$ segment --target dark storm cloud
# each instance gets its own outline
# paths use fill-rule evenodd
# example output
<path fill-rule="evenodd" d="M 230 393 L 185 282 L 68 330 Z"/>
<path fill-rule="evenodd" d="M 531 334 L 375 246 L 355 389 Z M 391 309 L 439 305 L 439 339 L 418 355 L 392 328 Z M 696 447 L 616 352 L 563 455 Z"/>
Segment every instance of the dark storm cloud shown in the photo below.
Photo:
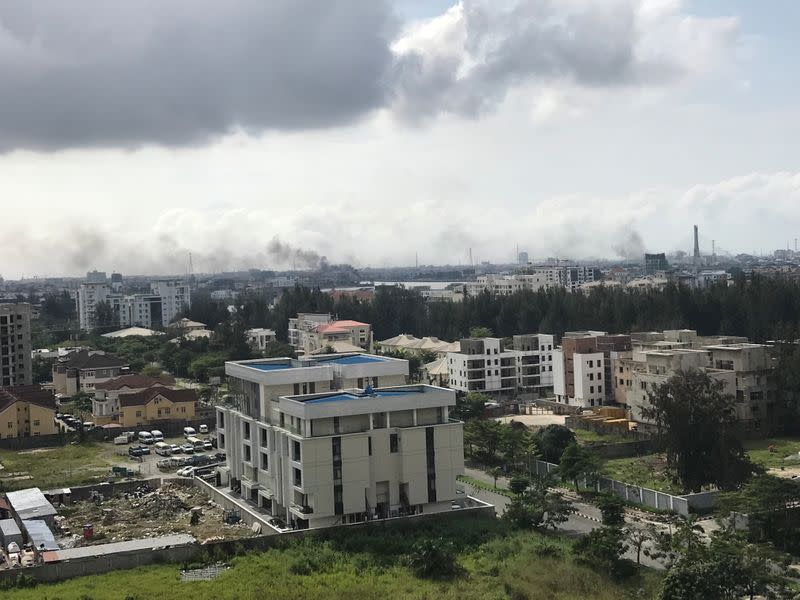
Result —
<path fill-rule="evenodd" d="M 639 0 L 607 0 L 601 3 L 566 0 L 463 0 L 442 16 L 427 21 L 428 34 L 400 33 L 391 0 L 140 0 L 131 3 L 112 0 L 1 0 L 0 5 L 0 152 L 21 148 L 49 150 L 76 147 L 131 147 L 151 143 L 173 146 L 200 144 L 237 129 L 256 134 L 271 130 L 299 130 L 341 126 L 383 107 L 407 121 L 418 121 L 443 112 L 472 118 L 496 107 L 510 90 L 528 82 L 569 83 L 585 87 L 665 84 L 681 76 L 687 66 L 672 54 L 687 47 L 681 36 L 649 43 L 659 52 L 639 52 L 643 36 Z M 684 27 L 698 27 L 698 48 L 713 47 L 736 28 L 695 18 Z"/>
<path fill-rule="evenodd" d="M 393 59 L 388 44 L 394 32 L 391 8 L 382 0 L 332 2 L 308 0 L 141 0 L 131 3 L 102 0 L 4 0 L 0 5 L 0 149 L 22 148 L 51 149 L 78 146 L 131 146 L 151 142 L 174 145 L 198 143 L 240 127 L 246 131 L 317 128 L 344 124 L 385 103 L 385 75 Z"/>

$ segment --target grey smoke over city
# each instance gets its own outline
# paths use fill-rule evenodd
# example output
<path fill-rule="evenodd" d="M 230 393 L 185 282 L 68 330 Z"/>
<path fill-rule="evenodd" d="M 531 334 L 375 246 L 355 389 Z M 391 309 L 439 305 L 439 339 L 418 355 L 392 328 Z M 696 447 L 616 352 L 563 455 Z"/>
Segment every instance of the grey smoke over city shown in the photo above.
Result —
<path fill-rule="evenodd" d="M 634 230 L 628 230 L 620 233 L 619 239 L 612 247 L 615 253 L 621 258 L 628 260 L 641 260 L 646 250 L 645 245 L 640 234 Z"/>

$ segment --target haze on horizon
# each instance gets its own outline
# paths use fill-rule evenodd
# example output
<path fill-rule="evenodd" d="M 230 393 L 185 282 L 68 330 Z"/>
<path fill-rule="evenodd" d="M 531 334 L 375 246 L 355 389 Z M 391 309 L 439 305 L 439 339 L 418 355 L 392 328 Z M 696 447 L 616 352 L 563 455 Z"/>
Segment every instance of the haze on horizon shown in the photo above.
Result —
<path fill-rule="evenodd" d="M 131 4 L 81 0 L 65 4 L 34 0 L 9 0 L 0 4 L 0 234 L 4 241 L 0 276 L 79 275 L 90 269 L 153 274 L 184 273 L 190 251 L 196 271 L 291 267 L 302 256 L 362 266 L 411 265 L 417 252 L 425 264 L 466 264 L 469 247 L 476 259 L 511 262 L 517 245 L 532 257 L 623 257 L 645 251 L 691 250 L 691 226 L 699 224 L 705 253 L 715 239 L 718 251 L 758 253 L 785 247 L 800 235 L 800 74 L 796 68 L 800 6 L 791 0 L 777 0 L 767 6 L 745 1 L 607 0 L 600 4 L 586 0 L 373 0 L 369 2 L 152 0 Z"/>

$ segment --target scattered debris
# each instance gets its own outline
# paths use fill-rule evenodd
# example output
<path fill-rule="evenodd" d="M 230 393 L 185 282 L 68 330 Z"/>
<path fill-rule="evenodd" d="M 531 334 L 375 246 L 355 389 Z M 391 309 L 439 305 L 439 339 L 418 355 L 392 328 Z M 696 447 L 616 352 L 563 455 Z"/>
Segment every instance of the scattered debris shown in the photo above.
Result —
<path fill-rule="evenodd" d="M 202 568 L 181 571 L 181 581 L 209 581 L 215 579 L 221 573 L 229 568 L 228 564 L 219 563 Z"/>
<path fill-rule="evenodd" d="M 74 547 L 182 533 L 188 533 L 200 540 L 209 539 L 233 539 L 252 536 L 256 532 L 240 521 L 240 515 L 225 511 L 194 486 L 167 481 L 163 486 L 153 489 L 146 485 L 141 485 L 134 490 L 115 497 L 107 498 L 94 496 L 88 501 L 75 502 L 63 509 L 55 519 L 55 530 L 61 547 Z M 93 524 L 93 535 L 87 539 L 82 535 L 86 524 Z"/>

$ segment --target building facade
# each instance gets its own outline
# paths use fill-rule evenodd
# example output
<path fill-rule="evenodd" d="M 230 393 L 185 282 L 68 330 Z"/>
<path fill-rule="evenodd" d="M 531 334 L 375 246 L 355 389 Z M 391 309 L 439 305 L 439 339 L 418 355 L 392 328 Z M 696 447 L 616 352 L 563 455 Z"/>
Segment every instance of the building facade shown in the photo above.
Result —
<path fill-rule="evenodd" d="M 449 372 L 449 384 L 451 388 L 466 393 L 474 391 L 502 397 L 510 397 L 519 392 L 534 393 L 545 396 L 553 384 L 553 366 L 554 336 L 544 334 L 514 335 L 513 349 L 504 348 L 500 338 L 472 338 L 460 340 L 460 352 L 450 352 L 447 356 L 447 364 Z"/>
<path fill-rule="evenodd" d="M 299 528 L 320 527 L 384 517 L 450 509 L 455 493 L 456 476 L 463 471 L 463 424 L 449 419 L 449 408 L 455 404 L 455 393 L 441 388 L 404 385 L 408 375 L 408 361 L 385 357 L 355 354 L 347 356 L 331 355 L 302 360 L 270 359 L 225 363 L 231 389 L 231 407 L 217 407 L 218 444 L 226 453 L 226 465 L 221 474 L 241 495 L 259 504 L 265 511 Z"/>
<path fill-rule="evenodd" d="M 309 354 L 321 352 L 327 347 L 333 347 L 336 342 L 346 343 L 366 351 L 371 351 L 373 343 L 372 328 L 370 324 L 360 322 L 352 320 L 333 320 L 330 314 L 308 313 L 299 313 L 297 317 L 289 319 L 288 336 L 289 343 L 298 353 Z"/>
<path fill-rule="evenodd" d="M 195 419 L 197 396 L 196 390 L 183 388 L 178 389 L 156 385 L 139 391 L 122 394 L 118 396 L 119 408 L 119 423 L 125 428 L 146 426 L 158 429 L 158 424 L 167 421 L 191 421 Z"/>
<path fill-rule="evenodd" d="M 277 341 L 276 333 L 274 330 L 263 328 L 253 328 L 255 329 L 250 329 L 245 332 L 250 346 L 255 350 L 264 351 L 269 343 Z"/>
<path fill-rule="evenodd" d="M 3 439 L 21 437 L 34 437 L 42 435 L 52 435 L 58 432 L 55 423 L 56 405 L 53 393 L 37 385 L 25 385 L 0 388 L 0 435 Z"/>
<path fill-rule="evenodd" d="M 32 377 L 31 326 L 30 328 L 31 312 L 30 304 L 24 303 L 0 303 L 0 387 L 9 386 L 32 385 Z"/>
<path fill-rule="evenodd" d="M 553 352 L 553 386 L 556 402 L 581 408 L 600 406 L 614 403 L 614 396 L 611 369 L 612 361 L 622 352 L 629 352 L 631 348 L 631 337 L 627 335 L 609 335 L 604 332 L 587 331 L 583 332 L 567 332 L 562 339 L 561 347 Z"/>
<path fill-rule="evenodd" d="M 121 395 L 139 392 L 152 387 L 171 387 L 175 385 L 174 378 L 167 376 L 163 376 L 155 378 L 136 374 L 131 374 L 114 378 L 95 385 L 95 393 L 92 403 L 92 420 L 97 426 L 120 422 L 120 404 L 119 399 Z"/>
<path fill-rule="evenodd" d="M 57 359 L 52 368 L 52 376 L 55 393 L 64 396 L 72 396 L 82 391 L 93 393 L 97 384 L 102 383 L 129 372 L 129 366 L 122 360 L 101 351 L 81 350 L 76 352 L 72 352 Z"/>

